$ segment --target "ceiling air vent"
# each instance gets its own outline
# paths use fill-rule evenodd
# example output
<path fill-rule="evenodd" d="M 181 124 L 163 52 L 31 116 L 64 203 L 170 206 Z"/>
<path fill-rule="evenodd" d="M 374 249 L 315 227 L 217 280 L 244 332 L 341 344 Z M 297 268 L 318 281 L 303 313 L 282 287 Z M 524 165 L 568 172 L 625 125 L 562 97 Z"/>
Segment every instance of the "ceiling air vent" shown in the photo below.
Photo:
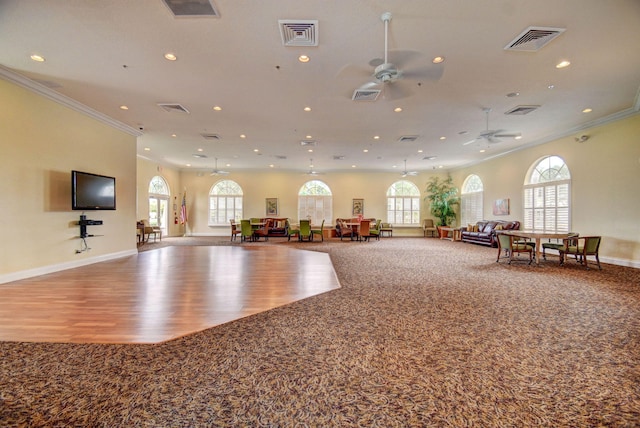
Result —
<path fill-rule="evenodd" d="M 344 160 L 345 158 L 345 156 L 343 155 L 334 155 L 333 158 L 333 160 Z"/>
<path fill-rule="evenodd" d="M 163 0 L 165 4 L 170 10 L 175 17 L 220 17 L 220 16 L 212 0 Z"/>
<path fill-rule="evenodd" d="M 305 147 L 310 146 L 316 146 L 316 141 L 312 140 L 304 140 L 300 142 L 301 146 Z"/>
<path fill-rule="evenodd" d="M 211 134 L 201 134 L 202 137 L 207 140 L 212 141 L 218 141 L 221 139 L 219 135 L 220 134 L 209 133 Z"/>
<path fill-rule="evenodd" d="M 503 48 L 507 50 L 526 51 L 533 52 L 537 51 L 567 30 L 563 28 L 541 27 L 529 27 Z"/>
<path fill-rule="evenodd" d="M 285 155 L 275 155 L 275 158 L 281 160 L 286 160 L 287 158 L 287 156 Z"/>
<path fill-rule="evenodd" d="M 375 101 L 381 92 L 381 90 L 363 89 L 356 89 L 353 94 L 352 100 L 357 101 Z"/>
<path fill-rule="evenodd" d="M 202 154 L 196 153 L 198 154 L 193 154 L 191 155 L 195 158 L 201 158 L 199 159 L 207 158 L 207 155 L 203 154 Z"/>
<path fill-rule="evenodd" d="M 537 105 L 519 105 L 505 112 L 506 115 L 524 115 L 532 112 L 536 110 L 541 106 Z"/>
<path fill-rule="evenodd" d="M 318 20 L 278 20 L 283 46 L 318 46 Z"/>
<path fill-rule="evenodd" d="M 159 103 L 158 106 L 162 108 L 164 110 L 168 112 L 180 112 L 189 114 L 189 112 L 185 107 L 180 104 L 174 103 Z"/>
<path fill-rule="evenodd" d="M 404 135 L 406 136 L 402 136 L 397 140 L 400 142 L 412 142 L 417 140 L 418 136 L 416 135 Z"/>

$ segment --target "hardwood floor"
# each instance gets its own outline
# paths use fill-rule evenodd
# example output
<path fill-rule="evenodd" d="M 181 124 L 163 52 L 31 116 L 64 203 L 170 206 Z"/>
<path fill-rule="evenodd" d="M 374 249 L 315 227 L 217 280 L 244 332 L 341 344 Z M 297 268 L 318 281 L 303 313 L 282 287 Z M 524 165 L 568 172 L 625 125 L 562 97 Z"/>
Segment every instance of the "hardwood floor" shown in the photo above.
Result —
<path fill-rule="evenodd" d="M 141 253 L 137 255 L 0 285 L 0 341 L 87 343 L 155 343 L 164 341 L 267 310 L 340 287 L 328 254 L 277 247 L 174 246 Z"/>

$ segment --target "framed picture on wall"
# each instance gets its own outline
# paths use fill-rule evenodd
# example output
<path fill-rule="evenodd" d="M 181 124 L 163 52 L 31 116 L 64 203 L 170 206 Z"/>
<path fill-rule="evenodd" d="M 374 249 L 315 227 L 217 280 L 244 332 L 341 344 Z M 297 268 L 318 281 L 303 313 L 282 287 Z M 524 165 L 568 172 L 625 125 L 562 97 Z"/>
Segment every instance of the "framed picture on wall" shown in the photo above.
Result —
<path fill-rule="evenodd" d="M 494 201 L 493 208 L 493 214 L 497 216 L 505 215 L 509 215 L 510 214 L 509 203 L 509 199 L 499 199 Z"/>
<path fill-rule="evenodd" d="M 364 199 L 353 199 L 352 211 L 352 215 L 362 215 L 364 211 Z"/>
<path fill-rule="evenodd" d="M 269 216 L 277 216 L 278 214 L 278 199 L 276 198 L 266 198 L 266 215 Z"/>

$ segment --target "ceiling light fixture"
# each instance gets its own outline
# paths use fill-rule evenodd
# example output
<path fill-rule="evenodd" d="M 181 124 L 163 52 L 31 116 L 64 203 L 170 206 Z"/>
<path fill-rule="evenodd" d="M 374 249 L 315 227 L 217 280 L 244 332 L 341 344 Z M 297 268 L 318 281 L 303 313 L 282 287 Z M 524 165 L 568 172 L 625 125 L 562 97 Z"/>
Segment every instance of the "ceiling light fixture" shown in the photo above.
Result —
<path fill-rule="evenodd" d="M 438 139 L 442 140 L 446 140 L 446 137 L 444 136 L 442 136 Z"/>
<path fill-rule="evenodd" d="M 402 108 L 400 107 L 396 107 L 395 109 L 394 107 L 394 112 L 402 112 Z"/>
<path fill-rule="evenodd" d="M 310 61 L 310 57 L 306 55 L 300 55 L 298 58 L 299 62 L 306 63 Z"/>
<path fill-rule="evenodd" d="M 592 112 L 592 109 L 590 108 L 585 108 L 585 109 L 581 111 L 584 113 L 588 113 Z"/>
<path fill-rule="evenodd" d="M 214 106 L 213 109 L 215 111 L 220 111 L 223 109 L 219 106 Z"/>
<path fill-rule="evenodd" d="M 144 151 L 150 151 L 152 150 L 148 147 L 146 147 L 145 146 Z"/>
<path fill-rule="evenodd" d="M 380 136 L 377 135 L 372 138 L 376 140 L 380 139 Z"/>
<path fill-rule="evenodd" d="M 244 134 L 240 134 L 240 136 L 238 136 L 242 139 L 245 139 L 246 137 L 246 135 Z"/>
<path fill-rule="evenodd" d="M 305 109 L 302 109 L 306 112 L 310 112 L 311 111 L 311 107 L 307 107 L 309 106 L 303 108 Z"/>
<path fill-rule="evenodd" d="M 571 64 L 570 61 L 566 60 L 564 60 L 562 61 L 555 66 L 559 69 L 567 67 Z"/>
<path fill-rule="evenodd" d="M 364 154 L 365 153 L 368 153 L 370 151 L 367 149 L 363 149 Z"/>
<path fill-rule="evenodd" d="M 164 58 L 170 61 L 175 61 L 177 60 L 177 56 L 175 54 L 171 53 L 166 53 L 164 56 Z"/>
<path fill-rule="evenodd" d="M 45 58 L 41 56 L 36 54 L 32 54 L 30 57 L 33 61 L 40 62 L 45 62 Z"/>
<path fill-rule="evenodd" d="M 122 110 L 127 110 L 129 109 L 128 106 L 124 105 L 121 105 L 119 108 Z"/>
<path fill-rule="evenodd" d="M 433 58 L 432 61 L 434 64 L 438 64 L 444 62 L 445 58 L 442 56 L 437 56 Z"/>
<path fill-rule="evenodd" d="M 519 140 L 523 138 L 522 135 L 518 135 L 514 137 L 514 139 Z"/>

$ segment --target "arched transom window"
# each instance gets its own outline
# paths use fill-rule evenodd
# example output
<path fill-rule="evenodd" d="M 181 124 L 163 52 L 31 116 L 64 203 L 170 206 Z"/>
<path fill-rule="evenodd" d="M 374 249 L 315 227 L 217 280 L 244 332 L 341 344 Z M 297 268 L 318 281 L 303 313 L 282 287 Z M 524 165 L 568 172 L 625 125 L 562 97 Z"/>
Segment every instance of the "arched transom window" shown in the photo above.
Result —
<path fill-rule="evenodd" d="M 483 183 L 479 176 L 471 173 L 465 180 L 462 186 L 460 203 L 461 213 L 461 225 L 474 224 L 483 219 Z"/>
<path fill-rule="evenodd" d="M 537 231 L 552 232 L 570 232 L 570 196 L 571 178 L 569 170 L 563 159 L 557 156 L 549 156 L 540 160 L 531 167 L 525 180 L 523 205 L 524 209 L 524 229 Z"/>
<path fill-rule="evenodd" d="M 387 222 L 394 224 L 418 225 L 420 221 L 420 192 L 417 186 L 412 182 L 405 180 L 401 180 L 392 184 L 387 191 Z"/>
<path fill-rule="evenodd" d="M 149 203 L 149 222 L 150 226 L 163 228 L 163 233 L 167 233 L 169 209 L 169 198 L 170 192 L 167 183 L 163 177 L 159 176 L 154 176 L 150 182 L 148 191 Z"/>
<path fill-rule="evenodd" d="M 298 195 L 298 219 L 303 219 L 310 218 L 312 224 L 321 224 L 322 221 L 330 222 L 333 216 L 332 211 L 332 194 L 330 189 L 327 184 L 319 180 L 312 180 L 303 184 Z"/>
<path fill-rule="evenodd" d="M 233 219 L 238 223 L 243 217 L 243 191 L 239 184 L 232 180 L 221 180 L 213 185 L 209 193 L 209 217 L 208 224 L 212 226 L 215 225 L 228 225 L 230 220 Z"/>

